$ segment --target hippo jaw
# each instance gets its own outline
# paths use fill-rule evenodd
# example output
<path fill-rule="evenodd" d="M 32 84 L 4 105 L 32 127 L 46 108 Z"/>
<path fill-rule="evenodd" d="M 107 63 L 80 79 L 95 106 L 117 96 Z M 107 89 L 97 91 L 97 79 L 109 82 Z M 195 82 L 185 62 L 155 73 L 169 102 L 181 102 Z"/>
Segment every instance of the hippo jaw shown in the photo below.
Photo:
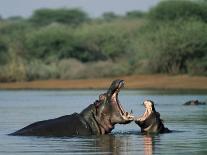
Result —
<path fill-rule="evenodd" d="M 102 99 L 98 105 L 96 119 L 99 124 L 101 128 L 101 134 L 108 133 L 113 129 L 115 124 L 119 123 L 120 124 L 125 124 L 129 123 L 134 120 L 134 116 L 124 110 L 122 106 L 119 101 L 118 96 L 120 90 L 124 85 L 124 81 L 122 80 L 117 80 L 113 81 L 110 87 L 107 92 L 99 97 Z"/>
<path fill-rule="evenodd" d="M 111 116 L 111 122 L 115 124 L 117 123 L 122 124 L 126 124 L 132 121 L 133 121 L 134 117 L 131 113 L 125 111 L 120 102 L 118 98 L 119 93 L 122 87 L 123 89 L 124 85 L 124 81 L 122 80 L 116 80 L 116 83 L 118 83 L 116 87 L 114 88 L 116 88 L 111 95 L 110 101 L 111 107 L 111 109 L 113 112 Z"/>
<path fill-rule="evenodd" d="M 159 119 L 159 113 L 155 111 L 154 105 L 153 101 L 147 100 L 146 99 L 143 104 L 145 108 L 145 112 L 142 116 L 135 119 L 135 123 L 139 125 L 141 129 L 142 132 L 157 132 L 157 130 L 159 123 L 158 124 L 157 119 Z"/>
<path fill-rule="evenodd" d="M 137 118 L 137 121 L 141 121 L 142 122 L 146 120 L 148 117 L 149 119 L 149 117 L 155 110 L 153 101 L 147 100 L 146 101 L 145 100 L 143 104 L 145 108 L 145 111 L 143 115 L 141 117 Z"/>
<path fill-rule="evenodd" d="M 155 110 L 154 106 L 154 102 L 149 100 L 147 100 L 143 103 L 146 109 L 144 115 L 140 117 L 136 119 L 135 118 L 135 123 L 139 125 L 141 129 L 141 132 L 148 133 L 148 134 L 151 133 L 155 134 L 160 133 L 169 133 L 172 131 L 170 130 L 164 126 L 163 121 L 160 117 L 160 113 Z"/>

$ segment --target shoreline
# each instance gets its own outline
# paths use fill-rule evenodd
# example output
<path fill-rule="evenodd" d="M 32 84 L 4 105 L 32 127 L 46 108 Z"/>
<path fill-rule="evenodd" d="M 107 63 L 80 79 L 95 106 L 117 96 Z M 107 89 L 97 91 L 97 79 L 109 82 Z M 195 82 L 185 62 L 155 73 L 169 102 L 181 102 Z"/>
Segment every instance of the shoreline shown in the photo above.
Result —
<path fill-rule="evenodd" d="M 112 77 L 108 78 L 86 79 L 64 80 L 42 80 L 26 82 L 16 82 L 0 83 L 0 90 L 19 90 L 28 89 L 45 90 L 64 90 L 68 89 L 73 90 L 73 89 L 77 90 L 84 89 L 107 89 L 111 83 L 114 79 L 121 79 L 125 80 L 125 89 L 130 89 L 153 90 L 191 90 L 206 91 L 207 89 L 207 77 L 201 76 L 176 75 L 174 76 L 170 75 L 166 75 L 159 74 L 155 75 L 136 75 L 128 76 Z"/>

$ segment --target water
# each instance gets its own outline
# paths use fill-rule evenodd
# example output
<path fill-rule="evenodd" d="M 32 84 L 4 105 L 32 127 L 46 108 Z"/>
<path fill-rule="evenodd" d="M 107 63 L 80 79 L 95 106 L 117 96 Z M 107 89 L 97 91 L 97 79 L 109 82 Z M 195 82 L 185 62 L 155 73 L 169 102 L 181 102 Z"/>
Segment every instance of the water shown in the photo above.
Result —
<path fill-rule="evenodd" d="M 171 133 L 149 136 L 142 135 L 140 132 L 140 128 L 134 123 L 126 125 L 117 125 L 111 134 L 107 135 L 99 136 L 52 138 L 26 137 L 16 136 L 8 136 L 7 134 L 15 131 L 27 125 L 36 121 L 54 118 L 64 115 L 70 114 L 74 112 L 79 112 L 95 100 L 103 91 L 89 91 L 86 90 L 82 91 L 0 91 L 0 154 L 5 155 L 23 155 L 27 154 L 32 155 L 48 155 L 69 154 L 74 155 L 81 154 L 137 154 L 143 154 L 147 155 L 156 154 L 184 154 L 207 155 L 207 106 L 183 106 L 182 104 L 186 101 L 193 99 L 197 99 L 203 101 L 207 101 L 207 97 L 206 93 L 194 92 L 194 93 L 182 91 L 184 92 L 146 91 L 121 91 L 119 98 L 122 104 L 127 111 L 133 109 L 134 115 L 142 115 L 144 112 L 144 107 L 140 104 L 146 99 L 154 100 L 156 109 L 160 112 L 161 118 L 165 120 L 164 124 L 170 129 L 175 131 Z"/>

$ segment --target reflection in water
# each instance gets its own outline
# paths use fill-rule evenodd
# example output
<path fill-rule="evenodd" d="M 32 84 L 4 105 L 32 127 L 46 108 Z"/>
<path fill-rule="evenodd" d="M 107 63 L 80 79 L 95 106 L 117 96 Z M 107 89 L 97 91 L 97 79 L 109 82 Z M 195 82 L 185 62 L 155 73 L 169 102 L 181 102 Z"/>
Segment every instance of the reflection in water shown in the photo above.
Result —
<path fill-rule="evenodd" d="M 136 154 L 141 151 L 142 153 L 143 148 L 138 147 L 141 145 L 140 136 L 140 134 L 138 137 L 133 134 L 122 133 L 118 134 L 116 133 L 114 134 L 105 135 L 97 136 L 98 137 L 94 138 L 95 142 L 95 145 L 97 153 L 110 154 L 114 155 L 121 154 L 127 154 L 130 152 L 131 154 L 135 153 Z M 92 148 L 90 149 L 95 149 L 93 148 Z"/>
<path fill-rule="evenodd" d="M 120 135 L 114 134 L 116 135 L 111 134 L 113 135 L 103 135 L 98 138 L 96 138 L 95 142 L 96 148 L 99 148 L 96 151 L 100 153 L 100 152 L 105 153 L 116 155 L 123 154 L 130 152 L 132 153 L 133 152 L 132 148 L 136 148 L 135 154 L 139 153 L 146 155 L 150 155 L 155 154 L 155 145 L 158 144 L 159 146 L 160 142 L 159 144 L 160 137 L 157 135 L 136 135 L 139 137 L 138 139 L 134 140 L 133 138 L 135 135 L 136 134 L 123 135 L 125 134 Z M 137 140 L 140 138 L 144 138 L 142 142 L 141 139 L 137 143 Z M 142 153 L 142 149 L 145 152 L 143 153 Z M 156 143 L 157 142 L 159 143 Z"/>
<path fill-rule="evenodd" d="M 97 148 L 98 146 L 100 150 L 99 151 L 101 152 L 113 154 L 120 154 L 120 148 L 122 147 L 123 143 L 119 138 L 114 135 L 102 135 L 104 136 L 100 136 L 97 140 Z"/>
<path fill-rule="evenodd" d="M 154 150 L 154 143 L 155 145 L 154 141 L 154 137 L 151 135 L 144 135 L 144 155 L 152 155 Z"/>
<path fill-rule="evenodd" d="M 159 142 L 159 136 L 157 135 L 138 135 L 138 137 L 143 138 L 143 141 L 139 141 L 139 142 L 136 141 L 137 139 L 134 141 L 133 136 L 134 138 L 135 134 L 123 135 L 125 134 L 120 135 L 114 134 L 116 135 L 111 134 L 109 135 L 103 135 L 98 138 L 96 138 L 95 144 L 98 152 L 106 153 L 115 155 L 124 154 L 129 152 L 133 153 L 132 148 L 136 148 L 135 154 L 143 152 L 141 151 L 144 147 L 144 155 L 151 155 L 155 153 L 155 146 L 156 142 L 155 141 Z"/>

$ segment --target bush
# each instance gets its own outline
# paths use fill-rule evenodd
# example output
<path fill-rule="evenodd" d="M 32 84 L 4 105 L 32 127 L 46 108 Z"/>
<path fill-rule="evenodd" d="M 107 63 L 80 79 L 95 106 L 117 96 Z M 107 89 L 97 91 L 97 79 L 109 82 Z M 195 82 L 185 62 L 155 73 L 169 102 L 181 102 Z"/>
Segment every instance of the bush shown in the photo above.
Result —
<path fill-rule="evenodd" d="M 0 37 L 0 65 L 2 65 L 6 64 L 6 63 L 8 59 L 8 43 L 6 42 L 6 38 L 1 36 Z"/>
<path fill-rule="evenodd" d="M 55 79 L 59 78 L 59 74 L 58 69 L 56 65 L 56 63 L 47 64 L 39 60 L 34 60 L 30 62 L 29 62 L 26 67 L 26 77 L 28 81 L 35 80 L 40 80 Z"/>
<path fill-rule="evenodd" d="M 166 1 L 162 1 L 156 6 L 150 10 L 148 16 L 149 14 L 150 19 L 157 20 L 166 21 L 170 20 L 185 19 L 194 18 L 202 20 L 206 22 L 207 22 L 207 3 L 198 2 L 186 0 L 170 0 Z"/>
<path fill-rule="evenodd" d="M 77 37 L 81 40 L 80 44 L 82 47 L 82 51 L 86 50 L 91 55 L 96 55 L 97 60 L 103 60 L 110 59 L 115 60 L 121 56 L 125 56 L 129 51 L 129 45 L 130 43 L 133 39 L 134 35 L 134 31 L 138 29 L 142 24 L 142 22 L 138 21 L 125 22 L 125 21 L 120 20 L 116 20 L 116 21 L 109 23 L 101 23 L 103 24 L 98 23 L 86 24 L 81 27 L 81 29 L 78 29 L 76 33 Z"/>
<path fill-rule="evenodd" d="M 206 54 L 207 48 L 207 27 L 205 23 L 194 20 L 192 21 L 178 22 L 180 21 L 174 22 L 169 22 L 164 24 L 164 23 L 156 25 L 150 25 L 140 30 L 140 36 L 134 44 L 135 49 L 137 53 L 137 61 L 144 60 L 144 59 L 148 61 L 148 68 L 151 72 L 160 73 L 176 73 L 174 74 L 182 73 L 186 73 L 190 70 L 188 68 L 190 62 L 194 62 L 196 60 L 200 60 L 201 65 L 205 59 L 201 59 L 207 56 L 207 52 Z M 203 70 L 206 72 L 204 67 Z"/>
<path fill-rule="evenodd" d="M 13 59 L 16 55 L 17 56 L 22 59 L 24 59 L 24 54 L 25 46 L 24 41 L 26 40 L 25 38 L 25 34 L 30 33 L 28 32 L 32 29 L 31 25 L 24 22 L 9 22 L 5 21 L 0 23 L 0 65 L 4 65 L 9 62 L 12 61 L 11 55 L 13 55 Z"/>
<path fill-rule="evenodd" d="M 73 25 L 77 25 L 86 21 L 89 20 L 88 16 L 86 13 L 79 9 L 38 9 L 40 10 L 36 10 L 30 18 L 29 21 L 30 21 L 35 24 L 38 25 L 42 26 L 47 25 L 54 23 L 59 23 Z"/>
<path fill-rule="evenodd" d="M 128 75 L 130 70 L 130 65 L 125 61 L 121 61 L 116 63 L 112 61 L 108 60 L 109 61 L 100 61 L 92 63 L 87 63 L 86 66 L 85 76 L 82 77 L 88 78 L 92 78 L 109 77 L 125 75 Z"/>
<path fill-rule="evenodd" d="M 83 78 L 83 75 L 86 74 L 87 74 L 87 70 L 85 65 L 81 62 L 75 59 L 64 59 L 60 61 L 59 61 L 57 65 L 60 77 L 60 79 L 68 79 Z"/>
<path fill-rule="evenodd" d="M 15 52 L 10 51 L 9 59 L 11 60 L 7 63 L 8 64 L 2 65 L 0 67 L 0 82 L 8 82 L 21 81 L 25 81 L 26 79 L 26 68 L 24 60 L 22 60 L 22 58 L 17 56 L 15 53 Z"/>
<path fill-rule="evenodd" d="M 24 36 L 24 34 L 31 30 L 32 29 L 33 29 L 32 25 L 28 23 L 25 21 L 12 22 L 9 20 L 10 21 L 5 21 L 0 23 L 0 34 L 3 35 L 4 35 L 8 37 L 12 40 L 12 39 L 15 40 L 20 38 Z"/>
<path fill-rule="evenodd" d="M 107 77 L 124 75 L 128 74 L 129 68 L 130 66 L 126 62 L 116 63 L 113 62 L 108 60 L 109 61 L 101 61 L 93 62 L 83 63 L 75 59 L 65 59 L 58 62 L 57 65 L 60 77 L 60 79 L 69 79 L 92 78 Z"/>
<path fill-rule="evenodd" d="M 32 58 L 41 59 L 46 61 L 50 60 L 52 61 L 55 59 L 59 59 L 63 57 L 70 57 L 73 55 L 74 49 L 75 40 L 74 37 L 72 30 L 64 26 L 58 25 L 54 24 L 56 25 L 51 25 L 32 32 L 27 34 L 25 43 L 27 54 L 26 52 L 27 58 Z"/>
<path fill-rule="evenodd" d="M 207 76 L 207 55 L 204 56 L 206 57 L 199 59 L 194 59 L 187 62 L 187 65 L 188 73 L 192 75 L 202 75 Z"/>
<path fill-rule="evenodd" d="M 119 18 L 119 16 L 112 12 L 105 12 L 104 14 L 103 12 L 102 18 L 106 21 L 112 21 Z"/>
<path fill-rule="evenodd" d="M 89 40 L 80 36 L 75 33 L 74 34 L 74 29 L 62 25 L 56 24 L 54 24 L 49 26 L 41 28 L 37 31 L 32 32 L 28 34 L 26 40 L 25 44 L 27 52 L 27 58 L 34 58 L 42 60 L 49 62 L 56 60 L 58 60 L 68 58 L 75 58 L 83 62 L 94 61 L 100 60 L 103 59 L 103 55 L 97 50 L 91 50 L 90 43 L 90 38 Z M 92 44 L 94 43 L 93 41 Z"/>
<path fill-rule="evenodd" d="M 129 18 L 133 18 L 131 19 L 136 18 L 143 18 L 145 15 L 145 13 L 141 11 L 130 11 L 126 13 L 126 17 Z"/>

